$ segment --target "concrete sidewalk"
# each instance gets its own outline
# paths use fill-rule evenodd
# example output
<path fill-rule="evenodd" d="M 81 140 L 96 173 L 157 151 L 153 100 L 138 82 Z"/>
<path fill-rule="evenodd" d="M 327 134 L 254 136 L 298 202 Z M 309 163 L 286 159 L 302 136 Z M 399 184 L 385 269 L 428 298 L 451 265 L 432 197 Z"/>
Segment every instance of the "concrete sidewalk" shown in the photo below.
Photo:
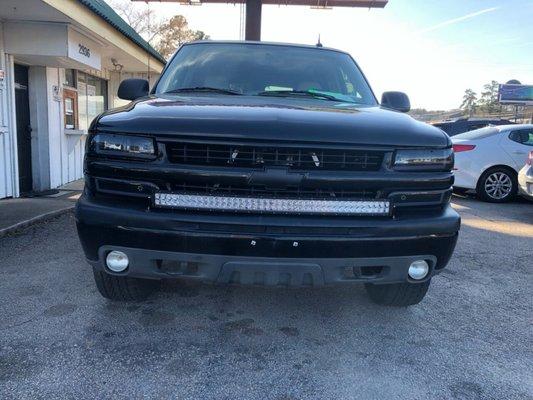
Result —
<path fill-rule="evenodd" d="M 79 180 L 59 188 L 57 192 L 44 196 L 31 197 L 0 200 L 0 237 L 22 229 L 35 223 L 42 222 L 46 220 L 60 215 L 72 210 L 83 189 L 83 180 Z"/>

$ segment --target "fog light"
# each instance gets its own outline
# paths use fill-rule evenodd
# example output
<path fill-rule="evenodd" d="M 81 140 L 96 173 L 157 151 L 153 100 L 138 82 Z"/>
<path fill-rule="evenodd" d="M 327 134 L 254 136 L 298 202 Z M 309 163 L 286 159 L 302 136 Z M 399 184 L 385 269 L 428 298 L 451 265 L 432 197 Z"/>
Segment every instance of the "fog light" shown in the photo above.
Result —
<path fill-rule="evenodd" d="M 429 264 L 424 260 L 417 260 L 413 262 L 412 262 L 410 266 L 408 271 L 408 275 L 413 279 L 416 280 L 420 280 L 426 277 L 429 271 Z"/>
<path fill-rule="evenodd" d="M 126 254 L 120 251 L 111 251 L 106 258 L 106 264 L 109 269 L 114 272 L 122 272 L 127 269 L 129 264 L 129 260 Z"/>

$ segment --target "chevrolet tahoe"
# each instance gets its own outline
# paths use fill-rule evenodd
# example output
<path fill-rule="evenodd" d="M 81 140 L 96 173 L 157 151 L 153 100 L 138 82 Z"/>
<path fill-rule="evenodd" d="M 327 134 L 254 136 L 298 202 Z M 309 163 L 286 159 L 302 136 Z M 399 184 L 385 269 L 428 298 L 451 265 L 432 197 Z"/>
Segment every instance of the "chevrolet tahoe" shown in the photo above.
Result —
<path fill-rule="evenodd" d="M 433 277 L 445 268 L 455 248 L 461 219 L 450 205 L 453 181 L 453 153 L 451 139 L 440 129 L 415 120 L 406 114 L 410 106 L 408 97 L 402 92 L 385 92 L 379 103 L 362 72 L 349 53 L 324 47 L 257 42 L 200 41 L 183 45 L 170 60 L 150 92 L 147 80 L 125 79 L 119 87 L 118 96 L 131 102 L 126 106 L 103 113 L 92 122 L 87 140 L 84 167 L 86 186 L 76 206 L 77 229 L 87 260 L 92 266 L 97 287 L 104 297 L 115 300 L 145 299 L 163 279 L 178 279 L 212 283 L 271 286 L 314 286 L 363 283 L 372 301 L 383 305 L 408 306 L 422 301 Z"/>

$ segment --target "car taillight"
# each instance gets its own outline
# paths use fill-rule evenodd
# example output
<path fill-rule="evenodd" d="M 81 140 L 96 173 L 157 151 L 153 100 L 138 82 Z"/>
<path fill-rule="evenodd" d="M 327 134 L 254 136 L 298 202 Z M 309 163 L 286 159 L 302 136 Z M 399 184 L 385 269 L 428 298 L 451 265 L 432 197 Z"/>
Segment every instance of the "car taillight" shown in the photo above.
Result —
<path fill-rule="evenodd" d="M 462 152 L 469 151 L 473 150 L 476 146 L 475 145 L 459 144 L 454 144 L 453 147 L 454 152 L 457 153 Z"/>
<path fill-rule="evenodd" d="M 531 166 L 532 164 L 533 166 L 533 151 L 530 151 L 527 159 L 526 164 Z"/>

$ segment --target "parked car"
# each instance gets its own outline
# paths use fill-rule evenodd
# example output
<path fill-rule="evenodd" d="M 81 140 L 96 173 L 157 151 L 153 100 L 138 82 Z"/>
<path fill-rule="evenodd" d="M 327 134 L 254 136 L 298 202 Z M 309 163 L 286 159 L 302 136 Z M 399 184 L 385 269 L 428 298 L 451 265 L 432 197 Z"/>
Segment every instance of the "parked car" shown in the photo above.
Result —
<path fill-rule="evenodd" d="M 455 178 L 454 189 L 459 190 L 475 190 L 478 196 L 482 199 L 489 202 L 503 202 L 510 201 L 516 194 L 518 190 L 518 172 L 524 164 L 533 145 L 533 125 L 529 124 L 521 125 L 507 125 L 483 128 L 455 136 L 452 139 L 455 156 Z"/>
<path fill-rule="evenodd" d="M 315 286 L 364 282 L 371 299 L 380 304 L 406 306 L 418 303 L 424 298 L 433 276 L 441 272 L 450 259 L 458 237 L 460 217 L 449 205 L 453 180 L 453 155 L 451 139 L 441 130 L 418 121 L 405 114 L 410 108 L 407 96 L 399 92 L 384 92 L 380 106 L 361 71 L 348 53 L 321 47 L 251 42 L 189 42 L 177 51 L 149 95 L 147 81 L 136 79 L 122 81 L 117 94 L 133 103 L 98 116 L 90 126 L 85 159 L 86 188 L 76 207 L 77 228 L 86 257 L 93 268 L 97 288 L 103 296 L 115 300 L 133 300 L 143 298 L 156 288 L 159 280 L 172 278 L 229 284 Z"/>
<path fill-rule="evenodd" d="M 519 172 L 518 176 L 519 188 L 520 194 L 529 199 L 533 201 L 533 150 L 531 150 L 527 159 L 526 164 Z"/>
<path fill-rule="evenodd" d="M 495 119 L 473 118 L 461 118 L 450 121 L 446 121 L 435 123 L 433 125 L 445 131 L 449 136 L 454 136 L 466 132 L 478 129 L 489 126 L 509 125 L 514 123 L 510 121 L 505 119 Z"/>

